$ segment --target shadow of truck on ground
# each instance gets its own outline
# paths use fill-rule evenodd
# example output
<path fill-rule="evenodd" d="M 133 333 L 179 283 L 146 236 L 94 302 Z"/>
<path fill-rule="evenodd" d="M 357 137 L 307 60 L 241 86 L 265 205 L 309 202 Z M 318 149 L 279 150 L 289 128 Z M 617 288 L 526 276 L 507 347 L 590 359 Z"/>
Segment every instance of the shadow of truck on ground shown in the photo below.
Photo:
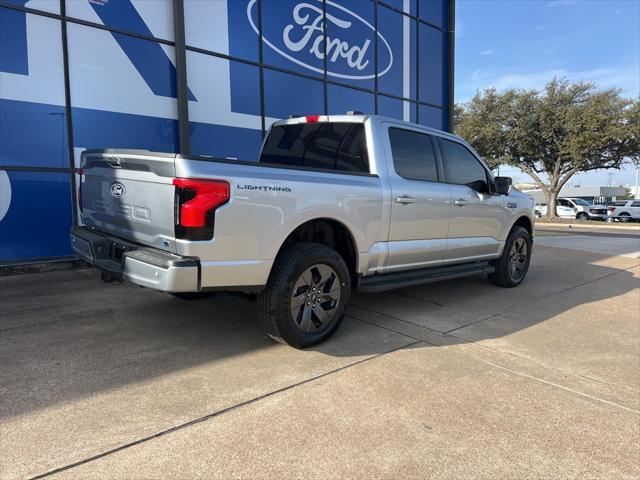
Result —
<path fill-rule="evenodd" d="M 384 353 L 416 341 L 410 329 L 419 329 L 438 336 L 440 346 L 505 336 L 545 321 L 579 305 L 624 295 L 640 286 L 629 269 L 638 261 L 572 250 L 570 257 L 563 249 L 536 247 L 528 279 L 517 289 L 501 289 L 478 277 L 432 284 L 379 294 L 355 294 L 346 320 L 332 340 L 306 351 L 299 351 L 275 344 L 264 335 L 256 320 L 254 303 L 233 295 L 221 294 L 194 301 L 186 301 L 128 284 L 116 286 L 101 283 L 96 272 L 88 269 L 0 278 L 0 365 L 2 380 L 0 390 L 0 419 L 5 420 L 31 412 L 182 372 L 192 375 L 184 389 L 207 385 L 214 390 L 217 382 L 229 389 L 238 364 L 242 364 L 241 375 L 246 376 L 237 388 L 251 388 L 253 377 L 273 376 L 274 388 L 293 381 L 295 368 L 302 369 L 307 362 L 325 362 L 328 368 L 338 363 L 330 358 L 359 358 Z M 592 282 L 614 275 L 618 281 L 591 287 Z M 527 313 L 509 314 L 525 305 Z M 427 343 L 419 343 L 418 348 L 437 348 Z M 210 366 L 205 372 L 197 369 L 204 365 Z M 573 289 L 575 294 L 561 295 Z"/>

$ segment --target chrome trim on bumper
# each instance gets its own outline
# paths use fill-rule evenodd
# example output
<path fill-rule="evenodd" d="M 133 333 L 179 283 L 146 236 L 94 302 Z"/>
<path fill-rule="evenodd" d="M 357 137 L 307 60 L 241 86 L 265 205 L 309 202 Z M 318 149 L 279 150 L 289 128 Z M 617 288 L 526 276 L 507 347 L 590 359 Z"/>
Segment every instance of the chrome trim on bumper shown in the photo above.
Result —
<path fill-rule="evenodd" d="M 189 267 L 185 266 L 176 267 L 172 266 L 165 268 L 150 264 L 125 254 L 124 266 L 122 274 L 122 278 L 142 286 L 166 292 L 194 292 L 199 290 L 198 285 L 198 266 L 193 266 Z"/>
<path fill-rule="evenodd" d="M 139 245 L 84 227 L 75 227 L 71 231 L 71 242 L 73 250 L 81 259 L 105 273 L 112 278 L 127 280 L 139 285 L 157 290 L 168 292 L 194 292 L 199 290 L 199 260 L 187 257 L 183 257 L 164 251 Z"/>

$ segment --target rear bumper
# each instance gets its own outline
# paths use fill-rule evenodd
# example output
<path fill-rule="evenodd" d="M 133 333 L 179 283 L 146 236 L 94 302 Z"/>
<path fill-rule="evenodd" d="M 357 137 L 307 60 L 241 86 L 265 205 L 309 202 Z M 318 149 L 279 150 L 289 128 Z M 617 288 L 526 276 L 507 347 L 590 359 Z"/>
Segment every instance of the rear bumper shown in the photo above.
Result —
<path fill-rule="evenodd" d="M 139 285 L 157 290 L 168 292 L 194 292 L 199 290 L 200 265 L 197 259 L 180 256 L 159 250 L 134 244 L 85 227 L 74 226 L 71 231 L 71 244 L 74 251 L 81 259 L 115 279 L 127 280 Z"/>

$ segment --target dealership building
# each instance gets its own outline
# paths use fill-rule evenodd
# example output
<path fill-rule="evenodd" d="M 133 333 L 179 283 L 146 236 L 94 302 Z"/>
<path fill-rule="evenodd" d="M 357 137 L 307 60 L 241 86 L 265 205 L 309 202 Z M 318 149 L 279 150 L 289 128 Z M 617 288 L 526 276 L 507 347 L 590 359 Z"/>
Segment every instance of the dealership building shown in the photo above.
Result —
<path fill-rule="evenodd" d="M 449 131 L 453 103 L 454 0 L 0 0 L 0 264 L 46 261 L 72 257 L 68 231 L 78 220 L 76 200 L 80 154 L 86 148 L 131 148 L 248 160 L 256 160 L 262 140 L 273 121 L 293 115 L 345 113 L 350 110 L 384 115 Z"/>

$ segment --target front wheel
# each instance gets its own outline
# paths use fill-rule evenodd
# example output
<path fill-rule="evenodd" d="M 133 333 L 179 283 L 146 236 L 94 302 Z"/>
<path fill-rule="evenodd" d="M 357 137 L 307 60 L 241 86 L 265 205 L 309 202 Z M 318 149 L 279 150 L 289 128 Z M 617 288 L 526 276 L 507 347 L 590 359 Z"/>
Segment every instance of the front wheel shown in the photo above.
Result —
<path fill-rule="evenodd" d="M 279 342 L 288 344 L 296 348 L 305 348 L 326 340 L 337 330 L 344 316 L 350 296 L 350 277 L 348 269 L 342 257 L 335 251 L 323 245 L 311 243 L 299 243 L 287 247 L 278 255 L 266 287 L 258 296 L 258 315 L 260 322 L 270 337 Z"/>
<path fill-rule="evenodd" d="M 523 281 L 528 271 L 531 258 L 531 238 L 528 231 L 524 228 L 519 226 L 515 226 L 510 233 L 501 256 L 495 263 L 495 271 L 488 275 L 489 280 L 496 285 L 508 288 L 517 286 Z"/>
<path fill-rule="evenodd" d="M 584 212 L 581 212 L 577 214 L 576 218 L 579 220 L 589 220 L 589 216 L 588 214 Z"/>

